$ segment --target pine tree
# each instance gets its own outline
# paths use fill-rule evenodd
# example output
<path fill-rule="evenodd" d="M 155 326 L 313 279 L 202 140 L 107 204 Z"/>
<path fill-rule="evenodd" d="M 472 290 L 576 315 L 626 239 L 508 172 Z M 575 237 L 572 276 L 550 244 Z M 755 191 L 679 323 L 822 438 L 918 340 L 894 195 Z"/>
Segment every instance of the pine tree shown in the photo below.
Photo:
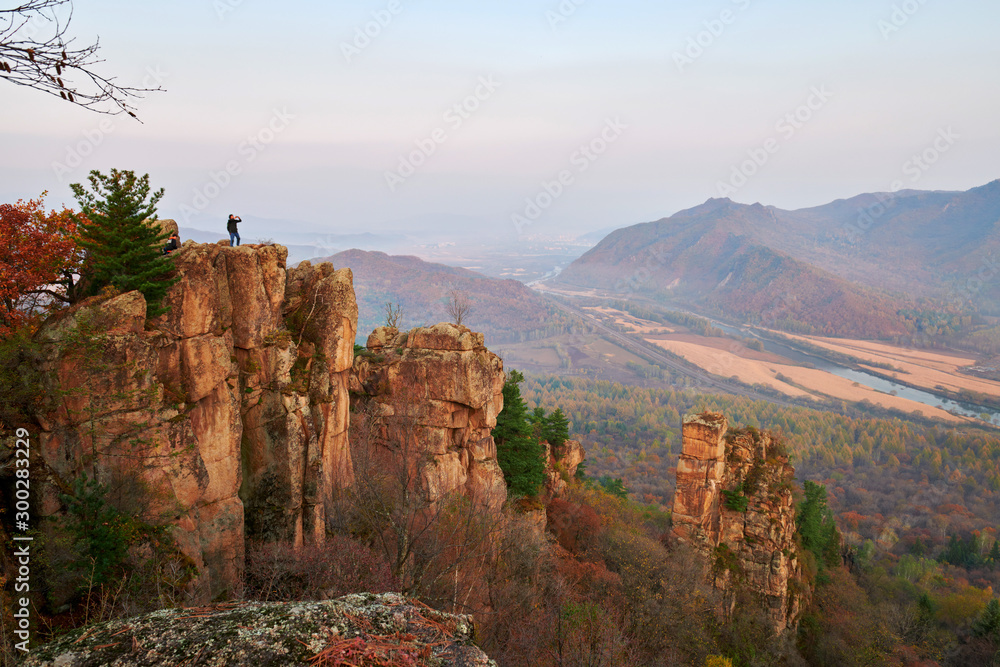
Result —
<path fill-rule="evenodd" d="M 554 447 L 560 447 L 569 437 L 569 422 L 561 410 L 561 408 L 557 408 L 554 412 L 544 418 L 542 433 L 542 438 Z"/>
<path fill-rule="evenodd" d="M 1000 636 L 1000 601 L 994 598 L 989 601 L 981 613 L 980 617 L 975 621 L 972 627 L 973 634 L 978 637 L 996 637 Z"/>
<path fill-rule="evenodd" d="M 526 405 L 521 397 L 519 384 L 525 379 L 520 372 L 512 369 L 503 387 L 504 408 L 498 416 L 496 426 L 492 432 L 497 445 L 497 458 L 511 495 L 528 497 L 536 495 L 544 480 L 544 462 L 542 458 L 543 450 L 537 438 L 532 435 L 533 430 Z"/>
<path fill-rule="evenodd" d="M 803 546 L 813 552 L 820 563 L 833 567 L 839 562 L 840 536 L 831 511 L 827 507 L 826 486 L 809 481 L 804 483 L 805 499 L 799 507 L 797 516 L 798 532 L 801 537 Z"/>
<path fill-rule="evenodd" d="M 139 290 L 147 300 L 147 316 L 153 317 L 166 311 L 159 304 L 175 280 L 168 276 L 173 270 L 173 263 L 161 253 L 168 235 L 156 225 L 156 205 L 165 192 L 162 188 L 151 194 L 148 173 L 139 178 L 131 171 L 112 170 L 107 176 L 96 170 L 91 171 L 89 176 L 90 192 L 78 183 L 70 185 L 84 215 L 78 230 L 79 242 L 86 252 L 83 274 L 86 295 L 92 295 L 109 285 L 122 291 Z"/>

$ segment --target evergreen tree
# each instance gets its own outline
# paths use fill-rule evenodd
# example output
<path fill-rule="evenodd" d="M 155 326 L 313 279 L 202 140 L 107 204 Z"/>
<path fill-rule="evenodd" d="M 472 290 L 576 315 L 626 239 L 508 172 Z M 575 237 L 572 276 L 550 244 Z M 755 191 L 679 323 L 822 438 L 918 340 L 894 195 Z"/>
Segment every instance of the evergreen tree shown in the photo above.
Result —
<path fill-rule="evenodd" d="M 497 445 L 497 458 L 504 475 L 510 493 L 515 496 L 535 496 L 544 481 L 544 471 L 543 450 L 537 438 L 532 435 L 533 430 L 526 405 L 521 397 L 519 384 L 525 379 L 519 371 L 512 370 L 508 376 L 502 390 L 505 406 L 498 416 L 496 426 L 492 432 Z"/>
<path fill-rule="evenodd" d="M 989 637 L 1000 638 L 1000 601 L 994 598 L 989 601 L 972 627 L 973 635 L 979 637 Z"/>
<path fill-rule="evenodd" d="M 826 487 L 807 480 L 804 485 L 805 499 L 799 507 L 797 519 L 798 531 L 802 539 L 803 546 L 813 552 L 820 563 L 834 567 L 839 561 L 840 536 L 831 511 L 826 506 Z"/>
<path fill-rule="evenodd" d="M 164 193 L 163 188 L 151 194 L 148 174 L 138 177 L 131 171 L 112 170 L 108 176 L 94 169 L 89 176 L 90 192 L 79 183 L 70 186 L 85 218 L 80 221 L 78 232 L 79 242 L 86 252 L 83 273 L 86 295 L 92 295 L 109 285 L 122 291 L 139 290 L 147 300 L 147 316 L 153 317 L 166 311 L 159 305 L 167 290 L 177 280 L 169 278 L 174 264 L 161 252 L 168 235 L 154 224 L 156 205 Z"/>
<path fill-rule="evenodd" d="M 539 439 L 544 439 L 543 434 L 543 429 L 545 425 L 545 417 L 544 410 L 541 406 L 537 406 L 528 416 L 528 420 L 532 428 L 532 435 Z"/>
<path fill-rule="evenodd" d="M 542 438 L 554 447 L 561 446 L 569 437 L 569 422 L 559 407 L 557 409 L 543 420 Z"/>
<path fill-rule="evenodd" d="M 613 496 L 623 499 L 628 499 L 628 492 L 623 482 L 620 478 L 613 478 L 609 476 L 601 476 L 597 481 L 600 486 L 608 493 Z"/>

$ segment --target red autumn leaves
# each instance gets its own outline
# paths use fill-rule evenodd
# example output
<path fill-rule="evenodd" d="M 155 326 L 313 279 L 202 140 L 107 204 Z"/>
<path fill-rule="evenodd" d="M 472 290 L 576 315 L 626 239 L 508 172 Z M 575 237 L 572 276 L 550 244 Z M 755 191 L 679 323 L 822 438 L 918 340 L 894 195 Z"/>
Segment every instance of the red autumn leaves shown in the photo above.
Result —
<path fill-rule="evenodd" d="M 44 193 L 37 199 L 26 201 L 20 200 L 15 204 L 0 204 L 0 336 L 5 336 L 15 329 L 33 325 L 52 308 L 68 302 L 67 290 L 72 288 L 73 280 L 82 260 L 82 253 L 75 239 L 77 219 L 69 209 L 44 212 Z"/>

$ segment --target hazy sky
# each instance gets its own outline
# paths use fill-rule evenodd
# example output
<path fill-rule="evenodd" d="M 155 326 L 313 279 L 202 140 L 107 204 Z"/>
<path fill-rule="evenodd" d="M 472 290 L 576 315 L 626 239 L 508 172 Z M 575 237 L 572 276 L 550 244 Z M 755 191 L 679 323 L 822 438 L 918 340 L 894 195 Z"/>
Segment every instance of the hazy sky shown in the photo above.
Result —
<path fill-rule="evenodd" d="M 159 214 L 202 229 L 222 229 L 227 212 L 299 222 L 303 231 L 353 232 L 408 227 L 414 234 L 439 222 L 470 219 L 486 233 L 558 235 L 657 219 L 719 195 L 793 209 L 890 187 L 896 180 L 918 189 L 968 189 L 1000 177 L 1000 39 L 1000 4 L 992 0 L 846 0 L 818 3 L 786 0 L 640 1 L 408 0 L 263 2 L 259 0 L 78 1 L 71 29 L 82 44 L 100 36 L 104 71 L 133 86 L 161 79 L 165 89 L 136 102 L 142 125 L 126 117 L 96 115 L 37 92 L 0 82 L 0 202 L 49 192 L 48 205 L 73 204 L 68 184 L 84 180 L 89 169 L 122 168 L 150 174 L 153 184 L 167 188 Z"/>

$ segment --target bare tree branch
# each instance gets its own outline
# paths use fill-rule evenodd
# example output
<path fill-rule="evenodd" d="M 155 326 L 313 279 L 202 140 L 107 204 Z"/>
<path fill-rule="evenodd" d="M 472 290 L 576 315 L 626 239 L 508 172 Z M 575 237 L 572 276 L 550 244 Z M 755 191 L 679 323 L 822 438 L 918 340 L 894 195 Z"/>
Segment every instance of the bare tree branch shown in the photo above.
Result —
<path fill-rule="evenodd" d="M 467 292 L 455 288 L 449 289 L 448 298 L 446 305 L 446 309 L 454 324 L 461 326 L 472 310 L 472 304 Z"/>
<path fill-rule="evenodd" d="M 115 77 L 105 77 L 95 71 L 94 66 L 105 61 L 97 57 L 99 40 L 83 48 L 73 48 L 74 38 L 66 38 L 72 15 L 72 0 L 29 0 L 23 4 L 9 9 L 0 8 L 0 78 L 14 84 L 34 88 L 95 112 L 112 115 L 124 112 L 138 120 L 130 102 L 141 97 L 144 93 L 164 90 L 160 88 L 138 88 L 116 84 Z M 58 10 L 65 6 L 69 14 L 61 21 Z M 46 31 L 48 36 L 37 37 L 35 33 Z"/>
<path fill-rule="evenodd" d="M 386 326 L 398 329 L 402 321 L 402 308 L 400 304 L 394 304 L 391 302 L 386 302 L 384 307 L 385 309 L 385 318 Z"/>

